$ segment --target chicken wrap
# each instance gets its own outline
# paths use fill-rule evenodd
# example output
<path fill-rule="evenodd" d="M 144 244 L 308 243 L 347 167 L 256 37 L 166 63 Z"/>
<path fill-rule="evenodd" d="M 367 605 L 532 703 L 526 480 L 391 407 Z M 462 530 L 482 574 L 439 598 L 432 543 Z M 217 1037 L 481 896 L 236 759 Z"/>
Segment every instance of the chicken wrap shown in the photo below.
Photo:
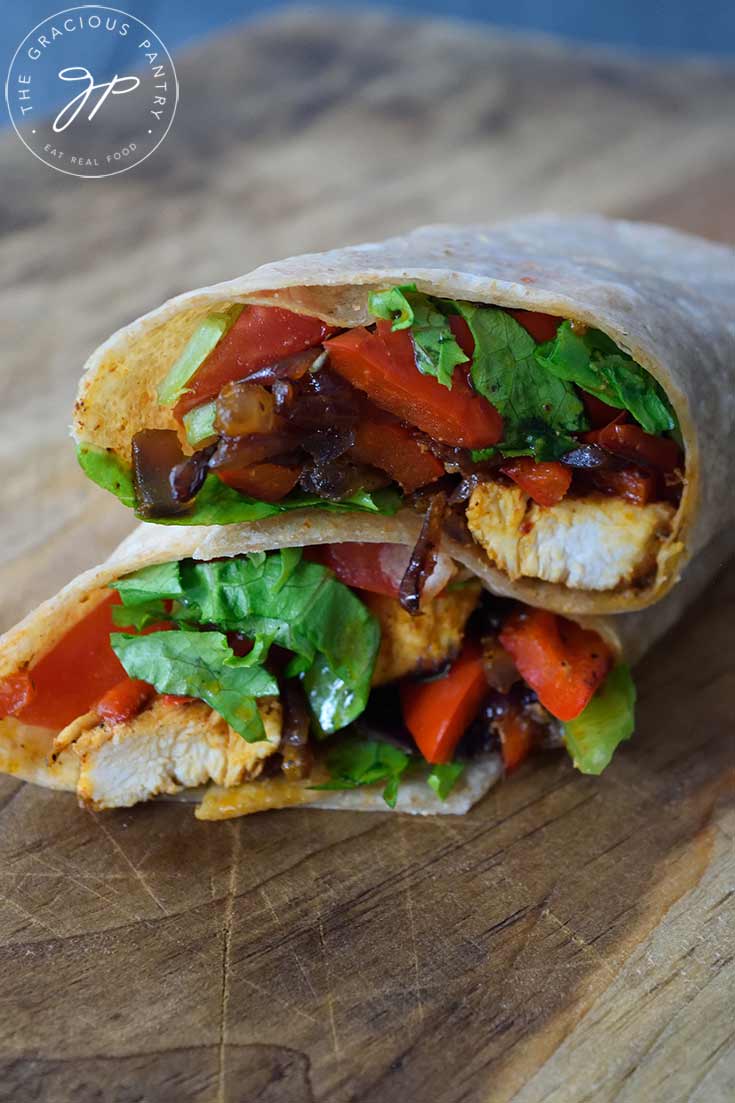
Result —
<path fill-rule="evenodd" d="M 735 500 L 727 481 L 735 447 L 735 255 L 731 249 L 663 228 L 592 218 L 534 217 L 494 227 L 429 227 L 388 241 L 271 263 L 244 277 L 179 296 L 116 333 L 90 357 L 79 391 L 73 426 L 81 463 L 87 474 L 150 522 L 187 526 L 241 524 L 307 507 L 331 514 L 394 514 L 398 511 L 441 512 L 445 530 L 481 550 L 480 575 L 495 592 L 564 614 L 620 612 L 648 606 L 673 586 L 686 562 L 721 532 L 733 531 Z"/>
<path fill-rule="evenodd" d="M 241 526 L 177 529 L 142 525 L 100 566 L 80 576 L 0 640 L 0 771 L 48 786 L 75 791 L 82 805 L 97 811 L 134 805 L 160 795 L 196 798 L 198 818 L 215 819 L 300 804 L 332 808 L 464 813 L 503 775 L 530 755 L 565 748 L 581 770 L 598 774 L 633 730 L 635 692 L 620 636 L 612 620 L 571 619 L 484 591 L 471 565 L 478 552 L 441 537 L 413 515 L 389 521 L 367 515 L 318 517 L 306 512 Z M 407 596 L 409 578 L 414 579 L 416 602 Z"/>

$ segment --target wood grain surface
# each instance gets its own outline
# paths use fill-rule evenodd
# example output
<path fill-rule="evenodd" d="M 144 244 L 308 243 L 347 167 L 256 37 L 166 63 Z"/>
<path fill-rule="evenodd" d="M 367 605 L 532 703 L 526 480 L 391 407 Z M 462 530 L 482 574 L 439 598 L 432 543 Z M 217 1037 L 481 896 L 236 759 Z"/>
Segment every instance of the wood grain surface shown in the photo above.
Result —
<path fill-rule="evenodd" d="M 154 1103 L 424 1103 L 728 1102 L 735 1097 L 734 748 L 733 744 L 735 571 L 731 567 L 641 668 L 639 732 L 601 779 L 583 778 L 561 756 L 530 763 L 462 820 L 291 811 L 221 824 L 198 824 L 187 806 L 159 804 L 104 816 L 80 812 L 72 797 L 0 780 L 0 1100 L 143 1101 Z M 232 275 L 280 255 L 378 237 L 427 221 L 493 218 L 536 209 L 591 210 L 656 219 L 735 243 L 735 72 L 701 64 L 651 65 L 448 25 L 297 9 L 208 42 L 177 59 L 182 98 L 174 127 L 158 153 L 128 175 L 94 182 L 61 176 L 34 161 L 11 132 L 0 139 L 1 290 L 2 628 L 109 550 L 130 526 L 128 513 L 85 481 L 76 467 L 66 427 L 83 358 L 115 328 L 175 292 Z"/>

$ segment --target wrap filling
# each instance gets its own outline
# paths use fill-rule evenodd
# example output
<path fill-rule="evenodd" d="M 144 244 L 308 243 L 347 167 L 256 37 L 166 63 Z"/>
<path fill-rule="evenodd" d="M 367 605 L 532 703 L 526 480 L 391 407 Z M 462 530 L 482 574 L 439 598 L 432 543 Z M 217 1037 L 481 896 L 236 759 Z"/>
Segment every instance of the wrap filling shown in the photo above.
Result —
<path fill-rule="evenodd" d="M 75 755 L 79 765 L 77 792 L 82 803 L 96 810 L 129 806 L 154 796 L 209 785 L 198 816 L 212 818 L 318 800 L 326 792 L 380 785 L 386 804 L 393 807 L 404 779 L 422 779 L 442 801 L 460 783 L 467 765 L 494 754 L 511 771 L 533 751 L 565 746 L 581 771 L 598 774 L 633 728 L 634 688 L 629 674 L 597 633 L 555 614 L 489 595 L 423 534 L 415 548 L 392 544 L 338 544 L 260 552 L 207 562 L 185 559 L 146 567 L 113 582 L 107 595 L 35 664 L 0 681 L 0 714 L 55 733 L 52 756 Z"/>
<path fill-rule="evenodd" d="M 158 388 L 158 402 L 171 411 L 177 429 L 147 428 L 133 434 L 129 468 L 114 455 L 82 444 L 79 457 L 88 474 L 133 506 L 140 518 L 166 523 L 213 524 L 252 520 L 301 506 L 393 513 L 402 503 L 423 512 L 441 494 L 445 525 L 453 536 L 474 540 L 510 579 L 528 577 L 592 592 L 647 586 L 655 574 L 658 553 L 669 536 L 684 483 L 685 464 L 676 414 L 660 384 L 605 334 L 573 320 L 532 312 L 430 297 L 407 285 L 369 294 L 370 325 L 340 330 L 320 320 L 278 307 L 233 305 L 204 318 Z"/>

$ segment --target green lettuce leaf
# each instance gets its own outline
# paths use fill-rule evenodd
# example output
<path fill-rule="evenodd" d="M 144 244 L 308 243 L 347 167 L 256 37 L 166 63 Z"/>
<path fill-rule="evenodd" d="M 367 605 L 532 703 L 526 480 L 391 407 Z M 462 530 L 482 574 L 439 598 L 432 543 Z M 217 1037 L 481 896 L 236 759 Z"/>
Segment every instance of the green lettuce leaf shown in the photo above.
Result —
<path fill-rule="evenodd" d="M 169 525 L 212 525 L 249 522 L 292 510 L 313 507 L 330 511 L 363 511 L 392 516 L 400 507 L 402 499 L 398 491 L 391 487 L 372 492 L 361 491 L 340 502 L 332 502 L 319 497 L 296 491 L 277 503 L 268 503 L 243 495 L 225 484 L 214 475 L 209 474 L 192 507 L 185 513 L 165 518 L 147 518 L 149 523 Z"/>
<path fill-rule="evenodd" d="M 158 401 L 161 406 L 173 406 L 187 390 L 187 385 L 200 366 L 239 316 L 243 309 L 242 305 L 238 304 L 221 313 L 212 313 L 207 315 L 190 337 L 186 345 L 157 390 Z"/>
<path fill-rule="evenodd" d="M 630 357 L 620 351 L 611 339 L 600 331 L 591 329 L 581 332 L 573 328 L 571 322 L 565 321 L 560 325 L 555 339 L 539 347 L 536 352 L 536 359 L 540 366 L 560 380 L 573 383 L 611 406 L 628 411 L 646 432 L 656 435 L 677 429 L 676 416 L 664 390 L 656 380 Z"/>
<path fill-rule="evenodd" d="M 112 606 L 112 622 L 119 628 L 130 628 L 141 631 L 153 624 L 169 621 L 170 618 L 163 600 L 159 602 L 151 601 L 140 607 Z"/>
<path fill-rule="evenodd" d="M 464 769 L 464 763 L 449 763 L 433 765 L 427 777 L 427 783 L 441 800 L 445 800 L 458 780 Z"/>
<path fill-rule="evenodd" d="M 364 740 L 356 736 L 339 738 L 327 756 L 326 764 L 331 776 L 330 781 L 312 788 L 320 790 L 339 790 L 352 789 L 381 782 L 386 782 L 382 795 L 387 805 L 395 808 L 400 781 L 410 762 L 409 755 L 384 742 Z"/>
<path fill-rule="evenodd" d="M 614 668 L 580 715 L 576 718 L 563 724 L 566 745 L 575 765 L 582 773 L 599 775 L 609 763 L 617 746 L 633 734 L 636 691 L 628 666 L 621 663 Z"/>
<path fill-rule="evenodd" d="M 153 685 L 159 693 L 193 696 L 204 701 L 219 714 L 249 743 L 264 739 L 264 727 L 256 705 L 257 698 L 278 694 L 278 686 L 275 678 L 262 666 L 254 665 L 249 655 L 242 659 L 236 657 L 223 634 L 218 632 L 178 631 L 163 631 L 139 636 L 113 633 L 110 638 L 112 648 L 130 677 L 143 679 Z"/>
<path fill-rule="evenodd" d="M 503 417 L 504 439 L 497 447 L 505 456 L 530 455 L 537 460 L 555 460 L 577 445 L 571 434 L 586 428 L 588 424 L 582 403 L 571 384 L 546 370 L 537 360 L 535 341 L 515 319 L 499 308 L 457 302 L 453 305 L 468 324 L 476 343 L 472 366 L 472 377 L 475 388 L 495 406 Z"/>
<path fill-rule="evenodd" d="M 147 566 L 111 584 L 110 588 L 117 590 L 125 607 L 142 606 L 152 602 L 160 604 L 165 600 L 177 600 L 183 598 L 183 590 L 180 578 L 179 562 L 174 561 Z"/>
<path fill-rule="evenodd" d="M 452 332 L 447 319 L 435 299 L 418 292 L 413 284 L 369 294 L 368 309 L 373 316 L 392 321 L 394 331 L 410 328 L 414 343 L 415 364 L 422 374 L 434 376 L 444 387 L 451 388 L 454 368 L 459 364 L 467 362 L 468 358 L 461 349 Z"/>
<path fill-rule="evenodd" d="M 370 492 L 363 490 L 340 502 L 333 502 L 297 491 L 278 503 L 268 503 L 242 495 L 210 473 L 190 510 L 177 516 L 157 519 L 146 519 L 150 523 L 170 525 L 208 525 L 250 522 L 291 510 L 313 507 L 329 511 L 362 511 L 391 516 L 400 508 L 402 501 L 401 493 L 393 486 Z M 125 506 L 136 508 L 131 470 L 114 452 L 87 445 L 80 445 L 77 452 L 80 463 L 88 477 L 104 489 L 116 495 Z"/>
<path fill-rule="evenodd" d="M 374 317 L 393 322 L 392 330 L 396 331 L 410 328 L 414 323 L 414 311 L 410 301 L 407 297 L 407 293 L 417 293 L 415 284 L 398 285 L 379 292 L 371 292 L 368 297 L 368 312 Z"/>
<path fill-rule="evenodd" d="M 256 642 L 258 661 L 263 661 L 271 644 L 275 642 L 295 655 L 287 670 L 287 676 L 305 675 L 305 690 L 315 717 L 325 733 L 335 732 L 355 719 L 365 708 L 380 640 L 380 625 L 355 594 L 323 566 L 303 560 L 299 548 L 277 552 L 206 562 L 183 561 L 158 568 L 147 567 L 115 583 L 125 605 L 154 614 L 163 600 L 175 600 L 170 617 L 179 625 L 214 625 L 224 631 L 237 631 Z"/>
<path fill-rule="evenodd" d="M 131 468 L 127 465 L 111 450 L 88 444 L 77 445 L 77 459 L 84 473 L 97 485 L 115 495 L 126 507 L 135 508 L 135 496 Z"/>

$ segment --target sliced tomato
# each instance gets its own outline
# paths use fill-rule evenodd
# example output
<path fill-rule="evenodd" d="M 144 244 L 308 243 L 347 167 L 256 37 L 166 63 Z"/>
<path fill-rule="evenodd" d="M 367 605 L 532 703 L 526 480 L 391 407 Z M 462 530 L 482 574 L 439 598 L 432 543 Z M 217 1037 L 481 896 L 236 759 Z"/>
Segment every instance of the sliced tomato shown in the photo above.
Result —
<path fill-rule="evenodd" d="M 555 339 L 559 325 L 563 322 L 562 318 L 539 312 L 517 309 L 503 308 L 532 336 L 537 343 L 542 343 Z"/>
<path fill-rule="evenodd" d="M 477 714 L 483 699 L 488 694 L 488 684 L 485 676 L 481 648 L 473 641 L 466 641 L 460 654 L 445 676 L 430 682 L 404 682 L 400 688 L 403 720 L 424 757 L 430 763 L 447 763 L 451 760 L 459 740 Z"/>
<path fill-rule="evenodd" d="M 156 693 L 155 688 L 144 681 L 127 677 L 106 692 L 96 704 L 95 709 L 101 719 L 113 722 L 125 722 L 139 713 Z"/>
<path fill-rule="evenodd" d="M 112 621 L 112 607 L 120 602 L 119 595 L 113 593 L 66 633 L 59 643 L 32 668 L 31 675 L 35 689 L 33 699 L 18 715 L 24 722 L 60 730 L 77 717 L 87 712 L 102 695 L 126 677 L 126 672 L 110 647 L 109 634 L 116 629 Z"/>
<path fill-rule="evenodd" d="M 300 476 L 300 467 L 285 466 L 268 462 L 227 470 L 217 470 L 217 475 L 225 484 L 242 493 L 262 501 L 277 502 L 293 490 Z"/>
<path fill-rule="evenodd" d="M 602 428 L 584 434 L 584 439 L 588 442 L 597 444 L 635 464 L 642 464 L 666 473 L 671 472 L 684 461 L 680 450 L 675 440 L 646 433 L 640 426 L 626 423 L 618 417 Z"/>
<path fill-rule="evenodd" d="M 517 309 L 502 308 L 510 315 L 539 343 L 554 339 L 558 328 L 563 319 L 546 314 Z M 452 331 L 463 352 L 472 360 L 474 353 L 474 340 L 469 326 L 465 319 L 458 315 L 449 315 L 448 320 Z"/>
<path fill-rule="evenodd" d="M 565 496 L 571 486 L 572 478 L 571 470 L 559 462 L 536 462 L 530 457 L 517 457 L 503 464 L 501 470 L 518 485 L 539 505 L 549 507 L 558 504 Z"/>
<path fill-rule="evenodd" d="M 340 544 L 313 546 L 305 550 L 305 554 L 310 560 L 319 562 L 331 569 L 339 580 L 349 587 L 387 596 L 397 598 L 402 575 L 392 570 L 392 556 L 397 546 L 399 553 L 403 550 L 400 545 L 382 543 L 346 542 Z"/>
<path fill-rule="evenodd" d="M 635 467 L 627 467 L 620 470 L 602 470 L 594 472 L 592 476 L 592 481 L 596 488 L 605 493 L 621 497 L 638 505 L 643 505 L 654 500 L 658 497 L 658 484 L 659 480 L 655 472 Z"/>
<path fill-rule="evenodd" d="M 542 705 L 561 721 L 571 720 L 581 713 L 611 668 L 611 656 L 608 647 L 596 632 L 582 628 L 573 622 L 544 610 L 524 607 L 512 614 L 506 621 L 500 633 L 500 641 L 513 658 L 520 673 L 526 682 L 536 693 Z"/>
<path fill-rule="evenodd" d="M 474 338 L 467 322 L 461 315 L 449 315 L 447 319 L 452 332 L 463 353 L 468 357 L 470 362 L 473 359 L 475 346 Z"/>
<path fill-rule="evenodd" d="M 357 461 L 381 469 L 401 486 L 405 493 L 409 493 L 433 482 L 444 475 L 444 467 L 436 457 L 421 447 L 409 429 L 391 416 L 377 413 L 369 417 L 361 419 L 355 431 L 355 444 L 349 452 Z"/>
<path fill-rule="evenodd" d="M 502 436 L 502 420 L 497 410 L 471 388 L 466 372 L 461 367 L 455 370 L 451 389 L 441 385 L 435 377 L 421 374 L 415 366 L 413 341 L 409 331 L 391 332 L 390 323 L 379 322 L 375 334 L 362 327 L 350 330 L 326 342 L 331 368 L 371 398 L 374 403 L 409 424 L 417 427 L 430 436 L 449 445 L 470 448 L 482 448 L 498 442 Z"/>
<path fill-rule="evenodd" d="M 511 771 L 521 764 L 530 752 L 533 744 L 534 723 L 516 706 L 510 705 L 505 712 L 494 718 L 493 723 L 500 737 L 502 758 L 506 771 Z"/>
<path fill-rule="evenodd" d="M 583 403 L 591 425 L 594 429 L 601 428 L 609 424 L 617 418 L 620 414 L 619 409 L 610 406 L 597 397 L 586 392 L 580 389 L 578 393 Z"/>
<path fill-rule="evenodd" d="M 174 413 L 179 421 L 191 409 L 217 396 L 225 383 L 246 378 L 254 372 L 287 357 L 318 345 L 337 330 L 318 319 L 298 314 L 281 307 L 247 306 L 201 365 L 188 385 L 188 390 L 175 406 Z"/>
<path fill-rule="evenodd" d="M 30 672 L 35 691 L 29 704 L 17 714 L 23 722 L 59 730 L 76 718 L 91 710 L 106 692 L 127 678 L 126 672 L 112 650 L 109 640 L 110 633 L 119 630 L 112 620 L 112 607 L 121 603 L 119 595 L 115 591 L 64 635 L 54 648 L 35 665 Z M 171 629 L 172 625 L 167 622 L 148 626 L 143 634 Z"/>
<path fill-rule="evenodd" d="M 176 706 L 196 702 L 198 699 L 194 697 L 183 695 L 163 694 L 165 695 L 160 695 L 159 700 L 169 706 Z"/>
<path fill-rule="evenodd" d="M 7 676 L 0 680 L 0 719 L 10 716 L 16 716 L 28 706 L 34 694 L 34 685 L 30 675 L 27 671 Z"/>

